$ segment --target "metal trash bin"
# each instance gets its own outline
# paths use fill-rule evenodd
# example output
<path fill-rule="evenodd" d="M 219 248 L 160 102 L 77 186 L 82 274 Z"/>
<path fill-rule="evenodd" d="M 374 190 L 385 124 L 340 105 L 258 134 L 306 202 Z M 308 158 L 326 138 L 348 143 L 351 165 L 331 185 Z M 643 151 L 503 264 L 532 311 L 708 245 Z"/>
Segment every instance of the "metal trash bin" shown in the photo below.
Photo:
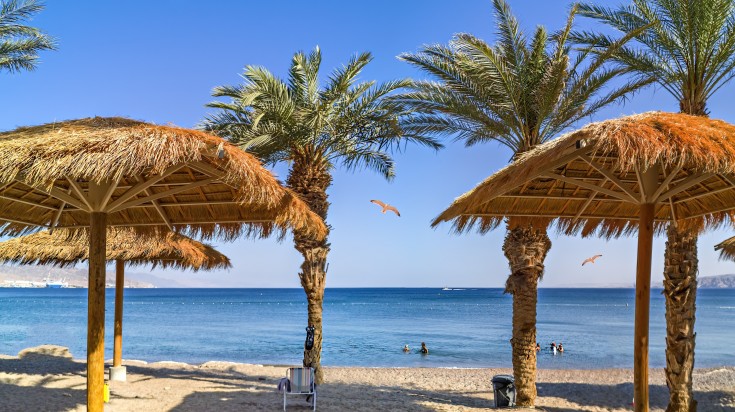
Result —
<path fill-rule="evenodd" d="M 492 379 L 494 394 L 494 402 L 495 408 L 514 407 L 515 405 L 515 395 L 516 397 L 514 382 L 514 377 L 511 375 L 495 375 Z"/>

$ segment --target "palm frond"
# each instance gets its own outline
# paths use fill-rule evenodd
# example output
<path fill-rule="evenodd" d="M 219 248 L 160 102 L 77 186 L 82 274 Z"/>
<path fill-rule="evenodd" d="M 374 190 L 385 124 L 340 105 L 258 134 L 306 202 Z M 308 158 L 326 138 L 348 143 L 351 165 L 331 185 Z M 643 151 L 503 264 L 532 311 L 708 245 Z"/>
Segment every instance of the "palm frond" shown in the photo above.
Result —
<path fill-rule="evenodd" d="M 56 46 L 54 39 L 35 28 L 23 24 L 24 21 L 31 18 L 43 9 L 43 5 L 33 0 L 18 1 L 11 0 L 0 2 L 0 70 L 6 70 L 10 72 L 17 72 L 23 70 L 35 70 L 38 60 L 38 52 L 45 50 L 53 50 Z"/>

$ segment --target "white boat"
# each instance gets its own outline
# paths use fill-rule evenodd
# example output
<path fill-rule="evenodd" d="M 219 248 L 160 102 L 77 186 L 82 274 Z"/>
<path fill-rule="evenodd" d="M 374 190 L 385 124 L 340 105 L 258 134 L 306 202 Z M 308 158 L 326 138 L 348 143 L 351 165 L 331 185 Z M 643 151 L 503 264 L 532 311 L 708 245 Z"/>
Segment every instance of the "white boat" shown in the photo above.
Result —
<path fill-rule="evenodd" d="M 70 285 L 67 284 L 69 283 L 64 281 L 64 279 L 53 281 L 46 279 L 45 282 L 45 287 L 48 288 L 66 288 Z"/>

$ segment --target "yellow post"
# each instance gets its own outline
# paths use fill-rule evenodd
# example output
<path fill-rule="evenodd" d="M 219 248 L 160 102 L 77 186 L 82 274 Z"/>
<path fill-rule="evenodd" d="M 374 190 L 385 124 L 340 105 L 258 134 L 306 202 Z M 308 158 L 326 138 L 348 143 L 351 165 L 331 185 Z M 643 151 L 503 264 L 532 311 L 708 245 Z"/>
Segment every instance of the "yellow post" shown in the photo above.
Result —
<path fill-rule="evenodd" d="M 116 262 L 116 278 L 115 301 L 114 328 L 113 368 L 121 366 L 122 352 L 122 330 L 123 308 L 124 278 L 124 261 L 118 259 Z"/>

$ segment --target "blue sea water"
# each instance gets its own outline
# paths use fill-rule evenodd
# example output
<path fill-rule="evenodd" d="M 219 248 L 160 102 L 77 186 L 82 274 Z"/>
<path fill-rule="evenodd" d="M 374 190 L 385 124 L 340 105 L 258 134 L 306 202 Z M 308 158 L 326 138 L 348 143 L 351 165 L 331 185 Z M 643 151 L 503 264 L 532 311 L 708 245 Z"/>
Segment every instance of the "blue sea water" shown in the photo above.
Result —
<path fill-rule="evenodd" d="M 333 366 L 511 367 L 511 298 L 499 289 L 442 290 L 437 288 L 370 288 L 366 289 L 327 289 L 324 307 L 323 364 Z M 306 299 L 302 289 L 126 289 L 124 304 L 123 358 L 151 361 L 168 360 L 197 363 L 215 360 L 264 364 L 299 364 L 302 358 L 306 321 Z M 576 368 L 589 369 L 633 366 L 634 291 L 630 289 L 539 289 L 537 339 L 544 349 L 538 359 L 539 368 Z M 0 289 L 0 353 L 15 354 L 22 349 L 42 344 L 55 344 L 69 347 L 75 358 L 86 357 L 86 289 Z M 700 289 L 698 293 L 696 367 L 735 365 L 735 290 Z M 657 289 L 651 293 L 650 366 L 664 367 L 665 330 L 664 299 Z M 107 289 L 106 357 L 111 359 L 114 291 Z M 565 354 L 554 356 L 546 349 L 551 341 L 564 344 Z M 431 351 L 427 357 L 416 353 L 423 340 Z M 414 350 L 407 354 L 401 350 L 406 343 Z"/>

